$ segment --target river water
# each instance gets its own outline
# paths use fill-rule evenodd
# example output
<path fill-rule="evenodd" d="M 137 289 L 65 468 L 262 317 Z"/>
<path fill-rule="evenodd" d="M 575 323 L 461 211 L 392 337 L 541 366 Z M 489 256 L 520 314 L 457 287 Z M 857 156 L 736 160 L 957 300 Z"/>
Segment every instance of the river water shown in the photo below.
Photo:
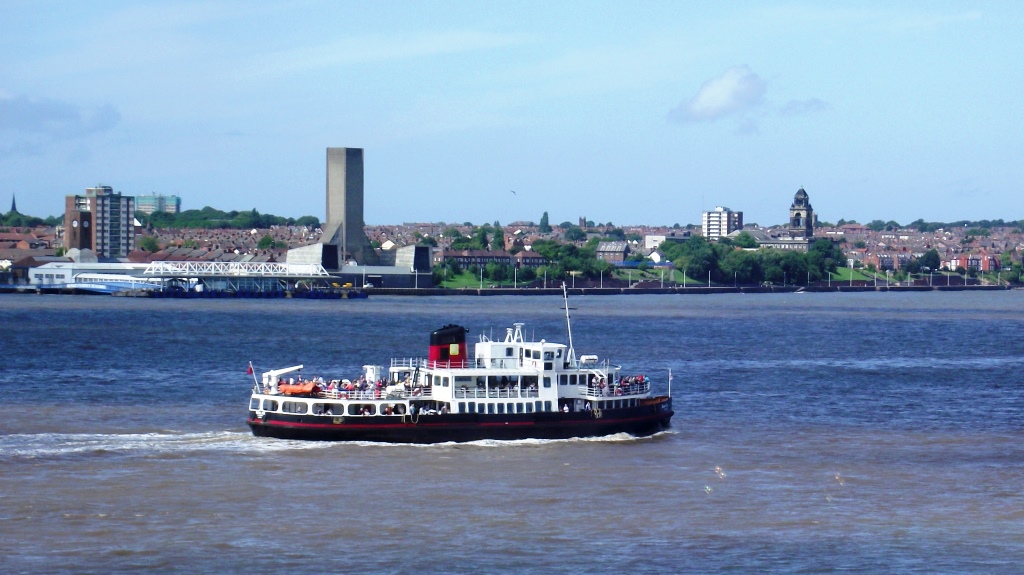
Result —
<path fill-rule="evenodd" d="M 367 300 L 153 300 L 76 296 L 0 295 L 3 401 L 0 405 L 0 554 L 3 573 L 223 573 L 284 572 L 441 573 L 1018 573 L 1024 564 L 1023 291 L 1006 292 L 588 296 L 571 299 L 576 353 L 595 354 L 654 379 L 656 391 L 667 392 L 670 368 L 675 409 L 672 430 L 654 437 L 433 445 L 322 444 L 253 438 L 244 424 L 251 379 L 244 371 L 251 360 L 258 371 L 305 363 L 305 374 L 351 378 L 366 363 L 386 364 L 390 357 L 426 356 L 429 332 L 450 322 L 499 338 L 513 322 L 523 321 L 526 336 L 565 342 L 564 311 L 558 297 L 372 297 Z"/>

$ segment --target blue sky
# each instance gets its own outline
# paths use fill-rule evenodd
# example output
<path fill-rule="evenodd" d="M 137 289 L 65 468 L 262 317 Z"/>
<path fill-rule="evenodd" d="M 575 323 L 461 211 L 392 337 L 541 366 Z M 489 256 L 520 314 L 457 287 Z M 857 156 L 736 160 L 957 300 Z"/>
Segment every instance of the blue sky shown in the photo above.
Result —
<path fill-rule="evenodd" d="M 43 216 L 62 213 L 64 196 L 102 182 L 126 194 L 178 194 L 186 208 L 252 209 L 283 216 L 325 215 L 325 149 L 333 145 L 365 148 L 365 219 L 367 223 L 537 221 L 546 210 L 552 224 L 586 218 L 617 225 L 699 223 L 701 211 L 720 205 L 744 212 L 747 223 L 782 224 L 796 190 L 804 186 L 820 219 L 893 220 L 1022 219 L 1021 183 L 1024 179 L 1024 3 L 1014 2 L 415 2 L 51 2 L 7 0 L 0 4 L 0 210 L 7 211 L 13 192 L 21 212 Z"/>

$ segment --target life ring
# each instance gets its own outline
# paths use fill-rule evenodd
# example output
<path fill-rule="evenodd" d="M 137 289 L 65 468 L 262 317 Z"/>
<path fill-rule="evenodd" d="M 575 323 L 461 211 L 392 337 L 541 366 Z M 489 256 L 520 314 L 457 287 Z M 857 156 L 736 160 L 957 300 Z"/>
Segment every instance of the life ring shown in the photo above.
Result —
<path fill-rule="evenodd" d="M 602 418 L 603 414 L 602 410 L 600 408 L 596 408 L 592 410 L 594 411 L 593 412 L 595 419 L 599 419 Z"/>

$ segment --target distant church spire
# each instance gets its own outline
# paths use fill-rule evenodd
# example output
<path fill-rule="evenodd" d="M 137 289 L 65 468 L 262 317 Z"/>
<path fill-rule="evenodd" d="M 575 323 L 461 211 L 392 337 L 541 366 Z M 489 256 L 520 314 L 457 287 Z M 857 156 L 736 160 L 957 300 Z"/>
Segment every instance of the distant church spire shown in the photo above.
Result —
<path fill-rule="evenodd" d="M 16 203 L 16 199 L 13 193 L 12 194 L 12 201 L 11 208 L 10 212 L 17 213 Z"/>

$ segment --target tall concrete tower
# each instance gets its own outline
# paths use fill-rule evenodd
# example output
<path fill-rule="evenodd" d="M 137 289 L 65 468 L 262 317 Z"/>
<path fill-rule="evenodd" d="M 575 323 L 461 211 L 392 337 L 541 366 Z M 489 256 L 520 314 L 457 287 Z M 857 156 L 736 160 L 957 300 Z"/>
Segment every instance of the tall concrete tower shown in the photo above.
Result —
<path fill-rule="evenodd" d="M 324 245 L 337 248 L 337 265 L 332 267 L 333 254 L 328 254 L 328 249 L 324 249 L 324 265 L 329 268 L 343 266 L 345 261 L 353 259 L 361 265 L 372 265 L 377 263 L 377 257 L 365 235 L 363 216 L 363 148 L 327 148 L 326 209 L 327 221 L 323 241 Z"/>

